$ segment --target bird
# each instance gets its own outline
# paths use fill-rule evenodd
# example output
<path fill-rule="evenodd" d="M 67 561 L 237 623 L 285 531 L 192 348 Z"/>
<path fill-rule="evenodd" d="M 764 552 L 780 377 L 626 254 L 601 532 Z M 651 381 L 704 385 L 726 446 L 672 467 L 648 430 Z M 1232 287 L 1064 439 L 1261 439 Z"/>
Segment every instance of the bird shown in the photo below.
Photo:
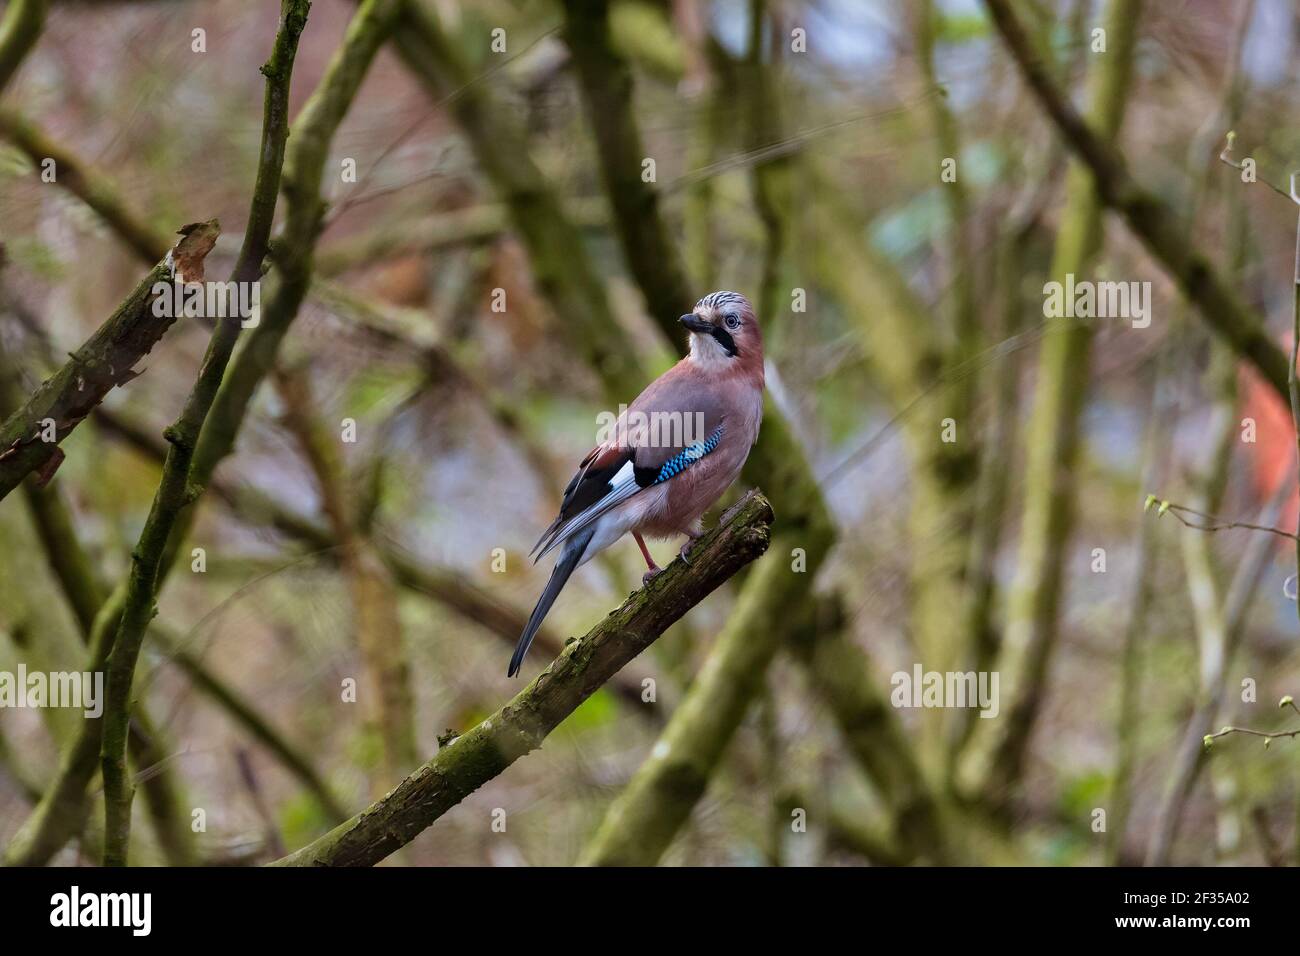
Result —
<path fill-rule="evenodd" d="M 522 632 L 509 665 L 508 676 L 515 677 L 542 622 L 575 569 L 631 532 L 647 564 L 643 585 L 660 572 L 645 543 L 645 536 L 662 539 L 685 534 L 679 556 L 689 564 L 689 548 L 702 535 L 702 516 L 737 478 L 758 436 L 763 414 L 764 368 L 762 335 L 753 307 L 744 294 L 718 290 L 703 297 L 679 321 L 688 333 L 689 352 L 626 406 L 581 463 L 565 489 L 558 514 L 531 551 L 537 561 L 558 547 L 556 565 Z"/>

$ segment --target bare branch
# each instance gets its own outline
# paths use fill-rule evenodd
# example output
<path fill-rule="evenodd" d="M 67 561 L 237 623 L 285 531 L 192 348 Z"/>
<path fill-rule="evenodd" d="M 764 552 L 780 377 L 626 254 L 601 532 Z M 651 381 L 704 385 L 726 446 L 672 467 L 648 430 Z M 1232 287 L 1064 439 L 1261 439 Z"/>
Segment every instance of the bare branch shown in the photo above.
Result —
<path fill-rule="evenodd" d="M 752 492 L 725 515 L 719 525 L 693 548 L 689 568 L 679 559 L 581 638 L 568 642 L 562 655 L 511 701 L 474 728 L 441 749 L 438 754 L 399 784 L 390 794 L 344 824 L 276 864 L 299 866 L 372 866 L 405 845 L 465 797 L 531 751 L 540 747 L 546 736 L 617 671 L 655 641 L 668 628 L 735 573 L 768 550 L 773 514 L 763 495 Z"/>
<path fill-rule="evenodd" d="M 139 374 L 134 368 L 176 320 L 174 314 L 159 316 L 150 308 L 154 283 L 171 280 L 171 267 L 161 260 L 140 282 L 103 325 L 16 411 L 0 427 L 0 500 L 13 490 L 28 474 L 39 470 L 46 481 L 63 455 L 58 447 L 112 388 L 123 385 Z M 177 259 L 206 240 L 187 234 L 174 246 L 173 259 Z M 200 250 L 200 257 L 210 248 Z"/>
<path fill-rule="evenodd" d="M 129 703 L 135 668 L 148 625 L 157 612 L 155 602 L 169 538 L 182 510 L 201 495 L 207 476 L 195 477 L 191 467 L 201 430 L 213 404 L 241 330 L 239 317 L 229 314 L 217 323 L 196 382 L 178 419 L 165 433 L 170 445 L 152 507 L 133 552 L 117 634 L 106 663 L 106 701 L 102 723 L 101 761 L 105 800 L 105 865 L 126 865 L 129 845 L 133 788 L 125 767 L 125 749 L 129 723 Z M 310 4 L 307 0 L 282 0 L 280 26 L 270 58 L 262 70 L 267 80 L 260 158 L 248 226 L 231 281 L 257 281 L 268 244 L 289 129 L 288 100 L 293 63 Z M 215 239 L 215 220 L 195 231 Z"/>

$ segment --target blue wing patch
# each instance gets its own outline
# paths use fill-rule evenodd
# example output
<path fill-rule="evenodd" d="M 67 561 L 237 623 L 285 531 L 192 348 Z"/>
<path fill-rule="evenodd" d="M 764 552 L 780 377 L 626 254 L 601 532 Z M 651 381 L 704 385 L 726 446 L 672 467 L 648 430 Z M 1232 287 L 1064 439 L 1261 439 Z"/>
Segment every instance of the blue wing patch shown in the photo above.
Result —
<path fill-rule="evenodd" d="M 588 526 L 607 511 L 644 489 L 668 481 L 714 450 L 722 437 L 725 425 L 721 425 L 704 441 L 694 443 L 676 454 L 654 473 L 648 468 L 637 468 L 630 457 L 608 481 L 604 493 L 580 512 L 553 526 L 537 545 L 538 560 L 558 545 Z"/>
<path fill-rule="evenodd" d="M 721 425 L 704 441 L 694 443 L 681 451 L 662 465 L 652 484 L 662 483 L 670 479 L 714 450 L 719 442 L 725 426 Z"/>

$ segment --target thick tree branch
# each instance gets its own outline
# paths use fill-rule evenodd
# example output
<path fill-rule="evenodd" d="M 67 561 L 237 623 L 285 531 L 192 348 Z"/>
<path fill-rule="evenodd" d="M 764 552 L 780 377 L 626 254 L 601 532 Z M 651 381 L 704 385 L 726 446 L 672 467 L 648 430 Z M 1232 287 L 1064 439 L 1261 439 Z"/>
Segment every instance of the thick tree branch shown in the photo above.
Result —
<path fill-rule="evenodd" d="M 406 844 L 473 791 L 541 744 L 549 733 L 628 662 L 650 645 L 670 626 L 734 574 L 767 550 L 773 513 L 765 497 L 753 491 L 723 516 L 719 526 L 693 548 L 689 567 L 679 559 L 584 636 L 567 643 L 563 653 L 508 704 L 442 750 L 383 799 L 308 846 L 279 861 L 278 865 L 371 866 Z"/>
<path fill-rule="evenodd" d="M 769 404 L 762 433 L 746 467 L 746 479 L 778 492 L 783 511 L 777 552 L 802 549 L 809 563 L 803 574 L 777 566 L 758 571 L 748 583 L 701 679 L 697 680 L 660 740 L 673 757 L 642 766 L 584 856 L 590 862 L 648 862 L 658 859 L 694 805 L 762 682 L 760 675 L 795 626 L 779 609 L 806 596 L 807 588 L 836 536 L 820 491 L 787 421 Z M 654 187 L 640 180 L 640 164 L 644 152 L 632 109 L 632 76 L 610 39 L 607 4 L 601 0 L 566 0 L 566 39 L 573 54 L 597 148 L 597 156 L 626 262 L 642 291 L 654 322 L 670 338 L 676 338 L 675 313 L 691 301 L 680 253 L 669 241 Z M 755 195 L 771 237 L 761 305 L 766 321 L 778 319 L 774 282 L 788 246 L 789 169 L 786 161 L 762 163 L 755 170 Z M 780 139 L 772 97 L 759 95 L 753 105 L 756 147 L 761 148 Z M 872 751 L 863 766 L 874 779 L 881 768 L 892 766 L 886 747 L 876 746 L 881 737 L 861 735 L 862 751 Z M 905 826 L 913 826 L 914 806 L 903 804 L 902 789 L 877 780 Z M 752 84 L 763 93 L 770 81 L 752 38 Z M 878 723 L 896 734 L 888 739 L 907 748 L 898 728 L 886 712 Z M 931 799 L 922 780 L 908 798 L 920 805 Z M 942 841 L 931 829 L 923 851 L 934 857 Z M 761 21 L 763 4 L 754 4 L 751 15 Z"/>
<path fill-rule="evenodd" d="M 775 565 L 755 574 L 746 584 L 736 610 L 705 671 L 715 683 L 697 679 L 661 739 L 674 759 L 649 763 L 639 769 L 620 804 L 612 808 L 597 843 L 586 852 L 589 859 L 622 857 L 626 846 L 643 861 L 657 860 L 689 813 L 762 683 L 762 673 L 791 631 L 791 620 L 778 610 L 803 597 L 836 536 L 821 492 L 787 420 L 769 403 L 762 432 L 746 466 L 746 480 L 773 489 L 782 503 L 781 554 L 800 547 L 809 562 L 803 573 Z M 597 147 L 597 156 L 625 261 L 640 287 L 655 324 L 671 339 L 679 336 L 675 316 L 692 302 L 685 267 L 662 216 L 656 190 L 639 177 L 643 146 L 633 111 L 632 73 L 611 42 L 608 5 L 602 0 L 567 0 L 566 39 L 573 53 Z M 755 192 L 771 237 L 760 310 L 766 321 L 778 319 L 773 281 L 786 253 L 789 171 L 785 160 L 760 164 L 755 170 Z M 779 139 L 773 102 L 763 97 L 752 109 L 757 116 L 755 135 L 761 147 Z M 765 90 L 766 76 L 755 44 L 753 56 L 753 82 Z M 690 787 L 675 788 L 678 776 L 689 776 Z M 752 14 L 761 20 L 761 3 Z"/>
<path fill-rule="evenodd" d="M 825 530 L 815 539 L 783 532 L 774 537 L 774 558 L 759 566 L 744 587 L 707 661 L 646 760 L 610 808 L 579 862 L 589 865 L 653 865 L 661 857 L 703 793 L 717 765 L 763 683 L 763 675 L 787 634 L 787 628 L 773 625 L 785 616 L 799 589 L 801 598 L 807 598 L 807 576 L 793 573 L 786 557 L 794 546 L 807 546 L 811 555 L 824 553 L 832 537 Z"/>

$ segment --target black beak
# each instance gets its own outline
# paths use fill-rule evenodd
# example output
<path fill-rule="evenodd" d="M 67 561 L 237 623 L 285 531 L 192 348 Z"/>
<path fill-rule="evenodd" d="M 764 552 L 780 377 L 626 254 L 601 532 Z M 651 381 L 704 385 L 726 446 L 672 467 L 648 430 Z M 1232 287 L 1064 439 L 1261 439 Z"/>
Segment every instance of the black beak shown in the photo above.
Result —
<path fill-rule="evenodd" d="M 681 315 L 679 320 L 683 326 L 692 332 L 702 334 L 711 335 L 714 330 L 714 326 L 710 323 L 700 318 L 693 313 Z"/>

